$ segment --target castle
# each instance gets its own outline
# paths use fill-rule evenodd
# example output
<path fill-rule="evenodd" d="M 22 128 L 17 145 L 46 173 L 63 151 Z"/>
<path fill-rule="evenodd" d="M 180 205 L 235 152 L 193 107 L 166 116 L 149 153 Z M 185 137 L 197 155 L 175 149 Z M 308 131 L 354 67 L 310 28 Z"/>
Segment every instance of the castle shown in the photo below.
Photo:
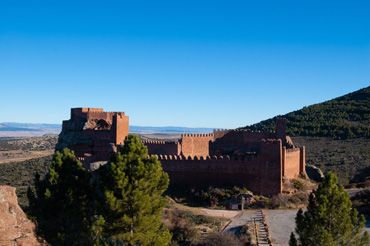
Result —
<path fill-rule="evenodd" d="M 276 119 L 276 132 L 265 132 L 245 130 L 215 130 L 210 134 L 182 134 L 181 139 L 177 142 L 149 141 L 141 141 L 147 146 L 149 155 L 156 155 L 162 164 L 163 170 L 168 173 L 172 184 L 195 186 L 204 185 L 222 185 L 243 186 L 255 193 L 263 195 L 275 195 L 282 192 L 283 177 L 290 179 L 294 178 L 305 172 L 305 147 L 296 148 L 290 138 L 286 133 L 285 119 Z M 123 144 L 129 132 L 129 117 L 122 112 L 105 112 L 100 108 L 71 108 L 71 119 L 63 122 L 63 127 L 55 150 L 61 150 L 66 147 L 72 149 L 77 157 L 83 164 L 89 170 L 92 163 L 109 160 L 111 155 L 116 153 Z"/>

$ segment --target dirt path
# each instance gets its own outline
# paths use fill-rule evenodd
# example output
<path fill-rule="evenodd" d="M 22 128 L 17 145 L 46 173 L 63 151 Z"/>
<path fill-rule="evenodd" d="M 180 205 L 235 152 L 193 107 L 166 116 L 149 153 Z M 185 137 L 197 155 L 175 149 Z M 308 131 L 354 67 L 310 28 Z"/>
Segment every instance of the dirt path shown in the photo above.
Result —
<path fill-rule="evenodd" d="M 275 246 L 284 246 L 289 245 L 289 240 L 291 232 L 294 232 L 295 228 L 295 219 L 298 209 L 292 210 L 263 210 L 266 217 L 266 222 L 269 227 L 272 244 Z"/>
<path fill-rule="evenodd" d="M 221 210 L 211 209 L 207 209 L 203 208 L 202 211 L 204 211 L 207 215 L 212 216 L 228 218 L 233 218 L 241 212 L 239 211 Z"/>

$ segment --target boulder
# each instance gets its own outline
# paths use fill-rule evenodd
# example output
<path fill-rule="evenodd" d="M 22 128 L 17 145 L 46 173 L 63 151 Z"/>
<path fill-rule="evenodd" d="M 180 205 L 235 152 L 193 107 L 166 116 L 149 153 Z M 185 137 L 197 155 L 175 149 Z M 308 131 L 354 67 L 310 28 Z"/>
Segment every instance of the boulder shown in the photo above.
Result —
<path fill-rule="evenodd" d="M 248 193 L 242 193 L 238 195 L 238 200 L 242 202 L 244 197 L 244 207 L 246 207 L 250 205 L 255 202 L 255 199 L 253 193 L 250 191 L 246 192 Z"/>
<path fill-rule="evenodd" d="M 309 179 L 313 180 L 317 182 L 322 182 L 325 177 L 321 170 L 315 166 L 311 165 L 306 165 L 305 170 L 306 168 L 307 177 L 308 175 Z"/>
<path fill-rule="evenodd" d="M 22 209 L 19 207 L 17 198 L 14 187 L 6 186 L 0 186 L 0 246 L 17 246 L 40 245 L 46 245 L 38 242 L 34 234 L 34 230 L 35 226 L 26 216 Z"/>

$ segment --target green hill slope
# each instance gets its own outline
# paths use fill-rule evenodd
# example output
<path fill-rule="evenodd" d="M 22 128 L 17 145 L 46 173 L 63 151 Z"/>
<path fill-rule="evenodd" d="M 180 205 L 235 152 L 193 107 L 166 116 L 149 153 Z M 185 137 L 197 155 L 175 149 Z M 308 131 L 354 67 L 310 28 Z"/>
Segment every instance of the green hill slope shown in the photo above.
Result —
<path fill-rule="evenodd" d="M 370 87 L 368 87 L 322 103 L 312 105 L 290 113 L 278 117 L 287 118 L 287 133 L 291 136 L 306 136 L 329 137 L 336 139 L 344 139 L 362 137 L 370 138 Z M 268 130 L 275 130 L 275 125 L 276 117 L 274 117 L 253 125 L 244 127 L 244 129 L 259 130 L 265 131 Z"/>

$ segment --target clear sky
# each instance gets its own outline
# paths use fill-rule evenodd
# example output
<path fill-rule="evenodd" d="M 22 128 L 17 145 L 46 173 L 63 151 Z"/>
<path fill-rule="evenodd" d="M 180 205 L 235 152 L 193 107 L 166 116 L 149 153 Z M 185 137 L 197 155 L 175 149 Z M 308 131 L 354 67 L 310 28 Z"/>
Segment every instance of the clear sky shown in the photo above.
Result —
<path fill-rule="evenodd" d="M 0 5 L 0 122 L 59 123 L 69 118 L 71 107 L 100 107 L 108 111 L 125 111 L 130 117 L 130 124 L 142 126 L 174 126 L 232 128 L 243 126 L 334 98 L 370 85 L 370 1 L 342 0 L 279 1 L 249 0 L 232 1 L 178 0 L 159 1 L 73 1 L 1 0 Z"/>

